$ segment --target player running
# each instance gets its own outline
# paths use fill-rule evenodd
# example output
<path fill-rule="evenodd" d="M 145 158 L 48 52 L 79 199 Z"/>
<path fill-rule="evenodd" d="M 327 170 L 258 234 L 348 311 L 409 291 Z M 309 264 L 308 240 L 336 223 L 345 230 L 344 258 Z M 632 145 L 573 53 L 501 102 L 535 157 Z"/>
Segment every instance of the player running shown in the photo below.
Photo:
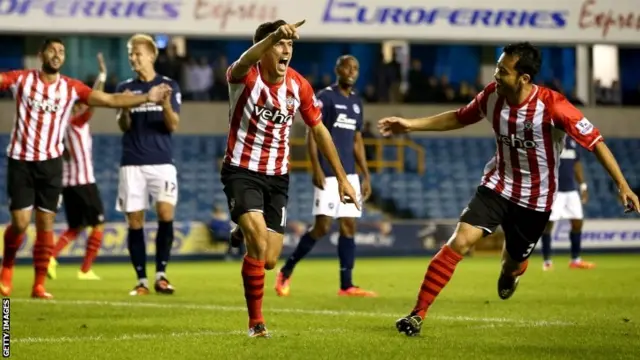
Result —
<path fill-rule="evenodd" d="M 625 211 L 640 211 L 638 197 L 632 192 L 613 155 L 604 142 L 599 130 L 560 94 L 544 87 L 534 85 L 533 80 L 542 65 L 539 50 L 527 42 L 506 46 L 498 62 L 495 74 L 495 81 L 488 85 L 466 106 L 456 111 L 450 111 L 435 116 L 412 120 L 393 117 L 380 120 L 379 129 L 384 136 L 415 131 L 445 131 L 459 129 L 478 122 L 485 117 L 492 123 L 496 138 L 497 152 L 487 164 L 479 187 L 474 197 L 462 213 L 454 234 L 430 262 L 420 290 L 417 302 L 410 314 L 396 322 L 396 328 L 407 335 L 418 335 L 428 309 L 449 281 L 462 257 L 475 243 L 501 225 L 506 236 L 502 254 L 502 266 L 498 282 L 498 294 L 501 299 L 508 299 L 515 291 L 521 276 L 527 268 L 527 260 L 543 232 L 548 221 L 557 189 L 558 162 L 566 133 L 583 147 L 594 153 L 617 185 L 620 199 L 625 206 Z"/>
<path fill-rule="evenodd" d="M 353 284 L 352 275 L 355 259 L 355 248 L 356 218 L 360 218 L 362 213 L 353 203 L 341 204 L 337 190 L 337 180 L 326 160 L 320 157 L 313 136 L 308 136 L 308 149 L 313 169 L 313 183 L 315 187 L 313 215 L 315 216 L 315 223 L 311 230 L 302 236 L 296 248 L 278 274 L 276 281 L 275 290 L 279 296 L 288 296 L 290 292 L 290 279 L 296 264 L 310 252 L 318 240 L 322 239 L 330 230 L 334 218 L 338 218 L 339 225 L 338 252 L 340 267 L 340 285 L 339 296 L 349 296 L 366 297 L 377 296 L 374 292 L 361 289 Z M 346 54 L 337 59 L 336 67 L 337 83 L 319 92 L 318 99 L 322 106 L 322 116 L 323 122 L 330 132 L 349 181 L 355 190 L 358 199 L 362 196 L 360 205 L 371 195 L 370 178 L 364 150 L 364 144 L 361 131 L 363 122 L 363 108 L 361 98 L 352 91 L 359 74 L 359 63 L 355 57 Z M 356 167 L 360 168 L 363 175 L 362 195 L 360 191 L 360 180 L 356 171 Z"/>
<path fill-rule="evenodd" d="M 236 246 L 244 238 L 248 250 L 241 267 L 249 318 L 249 337 L 269 337 L 262 313 L 265 269 L 270 270 L 275 267 L 283 245 L 289 182 L 289 134 L 295 114 L 299 111 L 318 145 L 319 149 L 326 158 L 337 178 L 337 190 L 342 201 L 356 201 L 356 194 L 347 177 L 330 134 L 322 122 L 320 106 L 315 97 L 311 85 L 299 73 L 289 67 L 293 49 L 293 40 L 299 38 L 298 29 L 305 21 L 289 24 L 282 20 L 260 24 L 254 35 L 254 45 L 244 53 L 227 70 L 230 98 L 230 127 L 221 178 L 233 221 L 240 226 L 230 235 Z"/>
<path fill-rule="evenodd" d="M 93 90 L 77 80 L 59 74 L 65 59 L 65 47 L 61 39 L 47 38 L 38 52 L 42 65 L 41 70 L 22 70 L 0 73 L 0 90 L 11 89 L 16 101 L 16 119 L 7 150 L 7 188 L 11 221 L 4 234 L 4 252 L 0 277 L 0 295 L 9 296 L 12 290 L 12 280 L 16 254 L 22 243 L 34 208 L 37 234 L 33 250 L 35 274 L 35 279 L 31 295 L 35 298 L 49 299 L 53 296 L 45 290 L 45 281 L 54 243 L 53 225 L 62 189 L 63 167 L 62 157 L 64 149 L 63 140 L 66 133 L 68 120 L 76 101 L 91 106 L 118 108 L 135 106 L 148 102 L 159 102 L 171 92 L 166 86 L 152 87 L 147 93 L 138 95 L 108 94 L 98 90 Z"/>
<path fill-rule="evenodd" d="M 587 202 L 588 198 L 587 185 L 585 181 L 582 165 L 580 161 L 580 154 L 575 141 L 571 138 L 567 138 L 564 145 L 564 148 L 560 156 L 560 163 L 558 173 L 558 193 L 551 209 L 550 221 L 548 223 L 542 236 L 542 252 L 544 260 L 543 267 L 544 271 L 552 270 L 553 266 L 551 258 L 551 233 L 553 229 L 554 222 L 564 219 L 570 220 L 571 226 L 570 236 L 571 259 L 569 267 L 573 269 L 591 269 L 595 267 L 595 264 L 582 260 L 580 256 L 581 250 L 581 235 L 583 223 L 583 204 Z M 576 181 L 580 184 L 578 189 L 576 185 Z"/>
<path fill-rule="evenodd" d="M 124 133 L 122 139 L 122 153 L 116 210 L 125 213 L 128 225 L 128 250 L 138 281 L 130 295 L 149 295 L 149 287 L 146 271 L 146 247 L 143 228 L 145 211 L 149 205 L 149 196 L 155 206 L 158 218 L 158 228 L 155 241 L 156 245 L 156 260 L 155 291 L 160 294 L 173 294 L 175 290 L 166 276 L 166 270 L 174 238 L 173 219 L 178 197 L 177 170 L 173 163 L 172 133 L 177 130 L 180 119 L 181 93 L 178 85 L 174 80 L 156 73 L 154 69 L 154 63 L 158 55 L 158 47 L 149 35 L 136 34 L 128 40 L 129 61 L 137 77 L 125 81 L 118 85 L 117 91 L 136 93 L 144 92 L 151 87 L 163 84 L 172 88 L 172 96 L 165 98 L 161 105 L 150 103 L 120 111 L 118 115 L 118 123 Z"/>
<path fill-rule="evenodd" d="M 85 256 L 77 277 L 81 280 L 101 280 L 91 268 L 101 246 L 103 235 L 104 210 L 102 200 L 94 175 L 92 148 L 92 138 L 88 122 L 93 114 L 94 108 L 80 104 L 76 104 L 73 109 L 71 124 L 68 126 L 65 137 L 65 151 L 63 155 L 63 187 L 62 196 L 68 227 L 55 244 L 48 268 L 48 277 L 54 280 L 57 276 L 57 264 L 56 257 L 64 248 L 88 227 L 93 228 L 87 240 Z M 98 53 L 97 57 L 99 69 L 99 75 L 92 89 L 103 91 L 107 75 L 107 69 L 102 54 Z"/>

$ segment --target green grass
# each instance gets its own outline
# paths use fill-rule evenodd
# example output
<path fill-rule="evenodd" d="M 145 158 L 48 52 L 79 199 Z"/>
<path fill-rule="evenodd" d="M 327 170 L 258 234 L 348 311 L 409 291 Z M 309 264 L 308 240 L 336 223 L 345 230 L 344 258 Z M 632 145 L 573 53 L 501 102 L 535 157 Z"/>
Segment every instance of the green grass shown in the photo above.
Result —
<path fill-rule="evenodd" d="M 128 264 L 96 265 L 95 270 L 104 280 L 97 282 L 81 282 L 75 279 L 76 265 L 64 265 L 59 268 L 58 280 L 48 282 L 48 290 L 57 297 L 52 302 L 28 300 L 33 273 L 30 267 L 17 267 L 11 306 L 11 357 L 18 359 L 155 359 L 335 359 L 537 359 L 640 359 L 640 265 L 639 256 L 592 256 L 599 268 L 590 271 L 568 270 L 565 258 L 557 257 L 554 272 L 542 273 L 539 258 L 533 258 L 516 294 L 508 301 L 500 301 L 495 290 L 500 261 L 494 256 L 470 258 L 460 264 L 453 279 L 432 308 L 419 338 L 408 338 L 396 332 L 393 322 L 412 308 L 428 259 L 389 259 L 361 260 L 357 261 L 356 278 L 358 285 L 380 292 L 379 298 L 340 298 L 336 297 L 337 261 L 313 260 L 302 263 L 294 274 L 290 298 L 278 298 L 273 290 L 274 272 L 269 272 L 264 304 L 267 323 L 272 339 L 250 339 L 246 337 L 247 320 L 238 263 L 207 262 L 175 263 L 169 267 L 170 278 L 178 290 L 174 296 L 129 297 L 127 293 L 134 284 L 133 271 Z"/>

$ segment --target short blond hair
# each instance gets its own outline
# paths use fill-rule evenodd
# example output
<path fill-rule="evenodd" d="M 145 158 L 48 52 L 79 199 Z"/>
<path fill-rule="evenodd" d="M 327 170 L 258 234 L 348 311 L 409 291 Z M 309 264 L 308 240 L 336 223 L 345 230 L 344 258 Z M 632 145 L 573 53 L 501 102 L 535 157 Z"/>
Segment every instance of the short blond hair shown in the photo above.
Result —
<path fill-rule="evenodd" d="M 130 51 L 132 47 L 137 44 L 142 44 L 146 45 L 149 49 L 153 51 L 156 58 L 159 54 L 159 50 L 156 43 L 153 38 L 149 35 L 145 34 L 135 34 L 127 41 L 127 46 Z"/>

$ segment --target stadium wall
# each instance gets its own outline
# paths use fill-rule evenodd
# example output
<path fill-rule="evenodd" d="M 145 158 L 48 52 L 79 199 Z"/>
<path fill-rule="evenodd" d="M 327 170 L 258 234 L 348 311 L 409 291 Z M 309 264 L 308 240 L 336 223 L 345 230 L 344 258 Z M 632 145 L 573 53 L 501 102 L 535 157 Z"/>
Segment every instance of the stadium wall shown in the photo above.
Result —
<path fill-rule="evenodd" d="M 221 134 L 227 133 L 229 104 L 225 103 L 185 103 L 182 107 L 179 134 Z M 640 122 L 637 117 L 640 109 L 625 107 L 586 107 L 581 109 L 587 118 L 597 125 L 605 136 L 612 137 L 627 137 L 636 135 L 640 136 Z M 392 116 L 401 116 L 411 118 L 435 114 L 454 109 L 461 105 L 430 105 L 424 106 L 393 104 L 366 104 L 364 107 L 365 121 L 374 122 L 383 117 Z M 115 118 L 115 111 L 108 109 L 98 109 L 91 121 L 92 132 L 98 134 L 120 134 Z M 424 134 L 424 136 L 452 137 L 469 136 L 490 136 L 492 130 L 488 122 L 484 121 L 476 125 L 456 131 L 433 134 Z M 1 101 L 0 106 L 0 133 L 7 133 L 11 131 L 14 121 L 15 104 L 11 101 Z M 302 120 L 296 122 L 296 128 L 293 135 L 300 136 L 304 134 L 304 126 Z"/>

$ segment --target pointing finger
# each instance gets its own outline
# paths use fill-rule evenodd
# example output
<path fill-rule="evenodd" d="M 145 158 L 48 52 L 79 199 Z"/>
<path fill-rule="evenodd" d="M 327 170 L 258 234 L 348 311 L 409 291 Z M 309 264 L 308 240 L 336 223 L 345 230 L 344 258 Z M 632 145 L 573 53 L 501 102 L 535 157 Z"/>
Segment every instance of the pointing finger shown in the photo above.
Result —
<path fill-rule="evenodd" d="M 303 25 L 306 21 L 307 20 L 304 20 L 300 21 L 294 24 L 294 27 L 297 28 Z"/>

